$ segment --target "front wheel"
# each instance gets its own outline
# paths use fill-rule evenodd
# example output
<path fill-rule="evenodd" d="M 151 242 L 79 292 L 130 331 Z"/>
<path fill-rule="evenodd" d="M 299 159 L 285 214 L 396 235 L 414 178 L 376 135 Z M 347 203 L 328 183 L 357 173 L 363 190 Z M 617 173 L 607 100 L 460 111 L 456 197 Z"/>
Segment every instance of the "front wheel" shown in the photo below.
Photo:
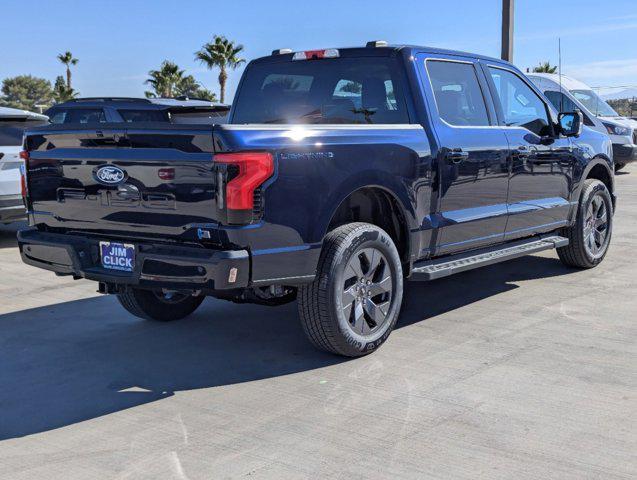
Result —
<path fill-rule="evenodd" d="M 311 342 L 319 349 L 349 357 L 361 356 L 372 352 L 385 342 L 395 325 L 401 308 L 403 289 L 403 276 L 399 254 L 390 236 L 377 226 L 365 223 L 350 223 L 337 228 L 328 234 L 325 240 L 314 282 L 299 289 L 298 302 L 303 329 Z"/>
<path fill-rule="evenodd" d="M 147 290 L 135 288 L 130 288 L 126 292 L 117 295 L 119 301 L 126 310 L 137 317 L 148 320 L 163 321 L 171 321 L 183 318 L 194 312 L 202 302 L 205 297 L 201 296 L 193 296 L 188 294 L 171 291 L 151 290 Z"/>
<path fill-rule="evenodd" d="M 581 268 L 591 268 L 601 263 L 608 250 L 612 234 L 613 218 L 613 206 L 610 194 L 605 184 L 598 180 L 588 178 L 584 183 L 578 207 L 576 222 L 573 226 L 563 230 L 563 234 L 569 238 L 569 245 L 556 249 L 560 259 L 565 265 Z"/>

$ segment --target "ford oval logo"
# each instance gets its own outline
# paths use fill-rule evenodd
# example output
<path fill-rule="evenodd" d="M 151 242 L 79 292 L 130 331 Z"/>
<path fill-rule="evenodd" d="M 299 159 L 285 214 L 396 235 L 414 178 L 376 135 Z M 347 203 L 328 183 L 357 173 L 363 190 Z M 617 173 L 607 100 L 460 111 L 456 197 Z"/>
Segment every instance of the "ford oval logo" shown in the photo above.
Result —
<path fill-rule="evenodd" d="M 103 166 L 97 169 L 95 173 L 95 176 L 98 181 L 103 184 L 112 185 L 117 184 L 123 182 L 126 178 L 126 172 L 119 167 L 108 165 L 110 166 Z"/>

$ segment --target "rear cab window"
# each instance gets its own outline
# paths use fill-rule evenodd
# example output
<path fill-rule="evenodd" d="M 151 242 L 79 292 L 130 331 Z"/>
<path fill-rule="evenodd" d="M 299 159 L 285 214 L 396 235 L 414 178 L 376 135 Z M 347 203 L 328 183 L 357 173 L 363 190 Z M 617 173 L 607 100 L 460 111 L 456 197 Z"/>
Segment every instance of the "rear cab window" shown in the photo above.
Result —
<path fill-rule="evenodd" d="M 168 114 L 162 110 L 138 109 L 119 109 L 117 110 L 125 123 L 150 122 L 169 122 Z"/>
<path fill-rule="evenodd" d="M 249 66 L 235 101 L 235 109 L 230 123 L 239 124 L 409 124 L 409 118 L 398 75 L 400 68 L 395 58 L 383 57 L 346 57 L 330 59 L 258 63 Z"/>
<path fill-rule="evenodd" d="M 54 108 L 49 111 L 50 123 L 55 124 L 80 123 L 80 124 L 93 123 L 103 123 L 107 122 L 104 110 L 100 108 L 70 108 L 66 109 L 60 108 Z"/>

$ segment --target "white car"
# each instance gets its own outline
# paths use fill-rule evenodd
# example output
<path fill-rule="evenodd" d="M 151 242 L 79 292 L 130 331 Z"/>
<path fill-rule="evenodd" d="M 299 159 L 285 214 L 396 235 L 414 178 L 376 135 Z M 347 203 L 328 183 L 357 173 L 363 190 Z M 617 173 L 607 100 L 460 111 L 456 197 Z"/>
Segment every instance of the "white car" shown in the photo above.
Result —
<path fill-rule="evenodd" d="M 49 119 L 44 115 L 12 108 L 0 107 L 0 223 L 8 223 L 26 219 L 26 212 L 22 198 L 20 169 L 23 162 L 19 156 L 22 146 L 23 130 L 36 126 L 47 124 Z"/>
<path fill-rule="evenodd" d="M 629 118 L 620 116 L 607 102 L 600 97 L 586 84 L 562 74 L 561 83 L 559 74 L 536 73 L 526 74 L 538 87 L 551 102 L 558 111 L 566 111 L 581 110 L 584 117 L 584 124 L 596 130 L 606 133 L 610 136 L 613 146 L 613 153 L 616 171 L 622 168 L 628 163 L 637 161 L 637 121 Z"/>

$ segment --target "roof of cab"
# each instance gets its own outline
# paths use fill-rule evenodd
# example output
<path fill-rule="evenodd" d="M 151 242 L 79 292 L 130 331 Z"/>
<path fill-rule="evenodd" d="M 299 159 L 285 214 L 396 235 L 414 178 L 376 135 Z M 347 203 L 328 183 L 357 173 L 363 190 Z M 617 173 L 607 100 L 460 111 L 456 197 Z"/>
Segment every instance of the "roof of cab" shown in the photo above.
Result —
<path fill-rule="evenodd" d="M 187 108 L 218 109 L 229 109 L 228 105 L 201 99 L 191 99 L 187 97 L 169 98 L 154 98 L 116 97 L 87 97 L 70 100 L 56 105 L 50 108 L 65 107 L 89 107 L 108 106 L 120 108 L 129 108 L 153 110 L 160 110 L 185 107 Z"/>
<path fill-rule="evenodd" d="M 428 53 L 438 55 L 460 56 L 478 59 L 500 64 L 511 65 L 509 62 L 496 58 L 478 54 L 454 50 L 445 49 L 433 47 L 404 44 L 398 45 L 366 46 L 337 48 L 340 57 L 383 56 L 394 56 L 400 53 L 411 55 L 419 53 Z M 293 52 L 278 53 L 255 59 L 250 63 L 270 62 L 277 59 L 284 60 L 291 60 L 294 54 L 303 50 L 291 51 Z"/>
<path fill-rule="evenodd" d="M 20 120 L 37 120 L 48 121 L 48 116 L 25 110 L 5 107 L 0 107 L 0 118 L 4 118 Z"/>

